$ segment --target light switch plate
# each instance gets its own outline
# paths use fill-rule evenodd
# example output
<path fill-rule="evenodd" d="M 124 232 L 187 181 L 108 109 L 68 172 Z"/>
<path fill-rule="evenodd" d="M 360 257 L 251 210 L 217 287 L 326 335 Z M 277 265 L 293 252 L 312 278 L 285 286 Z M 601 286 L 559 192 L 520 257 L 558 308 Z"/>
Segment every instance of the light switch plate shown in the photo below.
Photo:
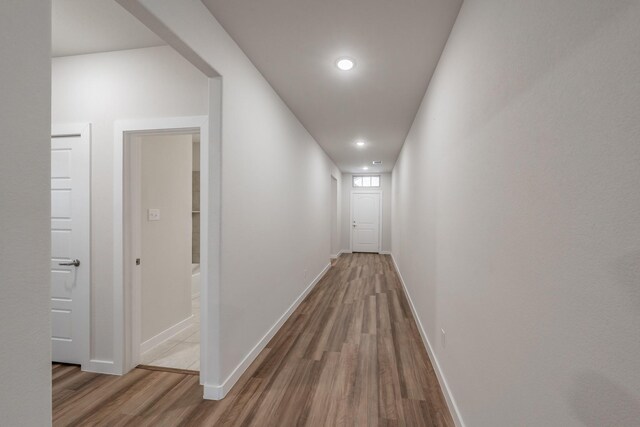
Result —
<path fill-rule="evenodd" d="M 160 219 L 160 210 L 158 209 L 148 209 L 148 221 L 159 221 Z"/>

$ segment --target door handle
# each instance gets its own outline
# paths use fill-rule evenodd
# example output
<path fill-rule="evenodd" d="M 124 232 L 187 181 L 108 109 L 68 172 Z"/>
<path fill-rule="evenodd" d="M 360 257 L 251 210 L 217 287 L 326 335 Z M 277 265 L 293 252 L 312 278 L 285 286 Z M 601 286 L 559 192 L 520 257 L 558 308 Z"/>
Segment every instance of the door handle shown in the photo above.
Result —
<path fill-rule="evenodd" d="M 80 266 L 80 262 L 78 259 L 74 259 L 70 262 L 60 262 L 59 265 L 62 266 L 73 266 L 78 267 Z"/>

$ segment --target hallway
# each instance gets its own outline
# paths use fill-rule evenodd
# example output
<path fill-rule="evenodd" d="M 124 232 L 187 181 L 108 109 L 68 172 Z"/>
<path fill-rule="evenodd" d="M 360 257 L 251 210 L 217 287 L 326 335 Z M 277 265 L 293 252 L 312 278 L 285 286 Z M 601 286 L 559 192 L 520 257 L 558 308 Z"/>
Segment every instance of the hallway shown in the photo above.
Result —
<path fill-rule="evenodd" d="M 53 365 L 53 425 L 236 425 L 283 426 L 298 425 L 321 426 L 379 426 L 398 425 L 425 426 L 453 426 L 432 367 L 423 346 L 414 320 L 389 256 L 373 254 L 343 254 L 299 307 L 222 401 L 204 401 L 201 388 L 195 375 L 137 369 L 122 378 L 82 372 L 75 366 Z"/>

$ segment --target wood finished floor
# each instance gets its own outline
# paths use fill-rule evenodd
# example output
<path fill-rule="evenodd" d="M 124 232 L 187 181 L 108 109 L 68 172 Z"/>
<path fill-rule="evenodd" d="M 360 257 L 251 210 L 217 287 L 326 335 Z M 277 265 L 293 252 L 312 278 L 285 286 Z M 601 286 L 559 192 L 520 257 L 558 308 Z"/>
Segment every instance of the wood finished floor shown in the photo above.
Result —
<path fill-rule="evenodd" d="M 77 366 L 53 364 L 53 422 L 55 426 L 90 425 L 129 426 L 449 426 L 453 425 L 433 369 L 422 344 L 414 320 L 389 256 L 370 254 L 343 254 L 297 309 L 224 399 L 220 401 L 206 401 L 202 399 L 203 390 L 196 375 L 138 369 L 120 377 L 81 372 Z"/>

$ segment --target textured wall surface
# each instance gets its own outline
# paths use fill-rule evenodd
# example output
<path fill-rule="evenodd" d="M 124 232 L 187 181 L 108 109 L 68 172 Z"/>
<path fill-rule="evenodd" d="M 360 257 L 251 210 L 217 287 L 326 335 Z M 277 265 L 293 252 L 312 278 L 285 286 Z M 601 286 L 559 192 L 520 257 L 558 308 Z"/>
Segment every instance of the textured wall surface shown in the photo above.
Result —
<path fill-rule="evenodd" d="M 50 95 L 51 91 L 50 74 L 51 2 L 39 0 L 3 0 L 0 4 L 0 105 L 0 236 L 0 370 L 0 424 L 8 426 L 47 426 L 51 421 L 50 255 Z"/>
<path fill-rule="evenodd" d="M 484 0 L 466 0 L 393 173 L 394 198 L 393 252 L 426 332 L 464 421 L 470 426 L 571 426 L 638 425 L 640 414 L 640 230 L 640 2 L 627 0 Z M 441 340 L 441 328 L 446 331 L 446 347 Z"/>

